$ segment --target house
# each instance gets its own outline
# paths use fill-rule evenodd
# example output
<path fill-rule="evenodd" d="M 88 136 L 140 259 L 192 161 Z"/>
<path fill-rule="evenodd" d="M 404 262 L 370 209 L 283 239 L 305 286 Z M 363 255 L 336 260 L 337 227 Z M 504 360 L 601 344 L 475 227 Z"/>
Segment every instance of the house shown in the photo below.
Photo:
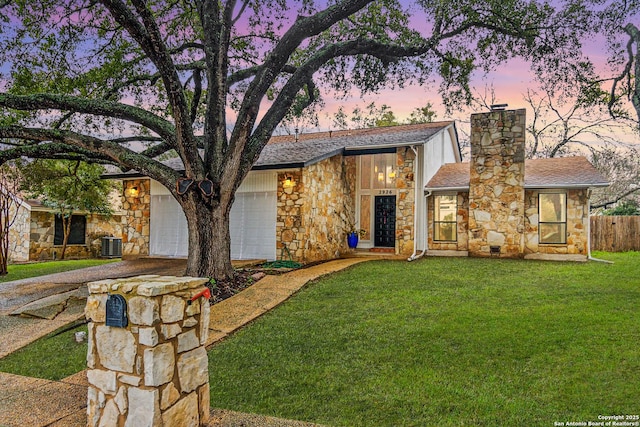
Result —
<path fill-rule="evenodd" d="M 19 199 L 18 210 L 15 220 L 9 229 L 9 262 L 18 262 L 46 260 L 59 258 L 61 254 L 63 235 L 61 218 L 55 214 L 54 210 L 45 206 L 37 200 Z M 93 258 L 101 255 L 101 237 L 106 236 L 121 237 L 121 223 L 120 212 L 116 211 L 115 215 L 108 217 L 99 214 L 81 213 L 72 215 L 71 229 L 65 254 L 65 258 Z"/>
<path fill-rule="evenodd" d="M 591 189 L 608 185 L 606 179 L 583 157 L 558 158 L 525 160 L 525 109 L 494 112 L 471 115 L 471 162 L 444 164 L 425 186 L 425 192 L 428 197 L 429 234 L 426 246 L 430 255 L 453 255 L 516 257 L 544 259 L 586 260 L 590 250 L 589 198 Z"/>
<path fill-rule="evenodd" d="M 608 184 L 584 158 L 537 160 L 525 161 L 525 110 L 491 112 L 472 115 L 472 160 L 462 164 L 455 123 L 443 122 L 273 137 L 237 192 L 230 219 L 232 259 L 291 259 L 305 263 L 334 258 L 348 251 L 346 236 L 350 230 L 363 230 L 357 250 L 386 252 L 414 259 L 425 254 L 518 257 L 560 257 L 585 260 L 589 251 L 589 189 Z M 122 223 L 124 256 L 187 256 L 186 220 L 178 203 L 166 188 L 145 176 L 128 173 L 111 175 L 124 180 L 124 197 Z M 182 164 L 173 159 L 169 164 L 179 171 Z"/>
<path fill-rule="evenodd" d="M 238 190 L 230 216 L 231 254 L 233 259 L 292 259 L 302 262 L 330 259 L 348 251 L 346 233 L 354 229 L 363 229 L 365 234 L 360 240 L 358 249 L 382 251 L 409 256 L 415 251 L 415 236 L 426 233 L 426 201 L 422 195 L 424 186 L 442 164 L 461 161 L 455 124 L 449 121 L 435 123 L 354 130 L 336 131 L 273 137 Z M 139 175 L 110 175 L 124 180 L 123 256 L 187 256 L 186 220 L 179 205 L 166 188 L 154 181 Z M 172 167 L 180 169 L 182 163 L 174 163 Z"/>

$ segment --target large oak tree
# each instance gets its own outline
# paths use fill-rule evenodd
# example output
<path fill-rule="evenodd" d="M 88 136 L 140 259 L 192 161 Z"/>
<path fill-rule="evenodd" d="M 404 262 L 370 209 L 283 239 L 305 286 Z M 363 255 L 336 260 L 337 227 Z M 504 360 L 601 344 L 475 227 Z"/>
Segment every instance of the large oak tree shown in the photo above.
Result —
<path fill-rule="evenodd" d="M 0 85 L 0 137 L 5 148 L 0 153 L 0 163 L 20 157 L 78 159 L 137 171 L 167 186 L 184 211 L 188 223 L 189 243 L 187 274 L 228 279 L 233 273 L 230 261 L 229 214 L 236 190 L 251 168 L 273 132 L 295 103 L 296 108 L 312 105 L 323 91 L 341 96 L 358 90 L 366 92 L 418 82 L 430 93 L 429 78 L 439 74 L 442 82 L 439 89 L 450 108 L 469 99 L 469 80 L 475 69 L 493 69 L 515 55 L 536 64 L 541 71 L 577 58 L 579 31 L 585 27 L 582 7 L 572 7 L 557 11 L 546 4 L 516 0 L 405 1 L 383 0 L 216 0 L 143 1 L 139 0 L 0 1 L 0 55 L 2 78 Z M 180 157 L 186 178 L 212 181 L 216 190 L 209 197 L 194 186 L 184 194 L 177 194 L 176 183 L 183 175 L 160 162 L 162 154 Z"/>

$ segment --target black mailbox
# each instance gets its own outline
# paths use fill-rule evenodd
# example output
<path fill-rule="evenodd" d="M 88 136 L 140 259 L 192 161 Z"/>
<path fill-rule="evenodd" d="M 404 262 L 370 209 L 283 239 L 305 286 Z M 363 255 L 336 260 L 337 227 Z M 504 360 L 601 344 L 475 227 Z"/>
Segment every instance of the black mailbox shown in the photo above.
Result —
<path fill-rule="evenodd" d="M 127 327 L 128 323 L 127 314 L 127 304 L 125 298 L 121 295 L 115 294 L 111 294 L 107 296 L 106 307 L 106 326 L 120 327 L 122 328 Z"/>

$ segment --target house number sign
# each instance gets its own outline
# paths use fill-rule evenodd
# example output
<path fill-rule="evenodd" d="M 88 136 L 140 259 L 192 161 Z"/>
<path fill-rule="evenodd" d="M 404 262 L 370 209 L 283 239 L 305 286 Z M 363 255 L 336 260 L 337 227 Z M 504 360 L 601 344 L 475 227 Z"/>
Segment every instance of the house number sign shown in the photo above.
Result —
<path fill-rule="evenodd" d="M 384 190 L 378 190 L 377 195 L 395 195 L 395 191 L 393 190 L 388 189 Z"/>
<path fill-rule="evenodd" d="M 107 296 L 106 307 L 106 320 L 105 322 L 106 326 L 120 327 L 121 328 L 127 327 L 128 323 L 127 314 L 127 304 L 125 298 L 121 295 L 111 294 Z"/>

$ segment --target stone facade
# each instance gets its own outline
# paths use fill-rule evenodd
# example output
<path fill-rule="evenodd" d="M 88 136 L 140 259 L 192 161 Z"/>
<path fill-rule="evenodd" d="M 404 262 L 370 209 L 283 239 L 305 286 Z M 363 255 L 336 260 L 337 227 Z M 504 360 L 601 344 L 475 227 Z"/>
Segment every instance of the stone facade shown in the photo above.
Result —
<path fill-rule="evenodd" d="M 414 217 L 415 213 L 415 179 L 414 172 L 415 154 L 411 149 L 397 149 L 396 158 L 396 164 L 398 172 L 396 180 L 396 189 L 397 194 L 396 203 L 396 253 L 407 256 L 412 255 L 415 235 Z"/>
<path fill-rule="evenodd" d="M 469 200 L 468 192 L 456 192 L 457 206 L 457 213 L 456 217 L 457 225 L 457 241 L 435 241 L 434 236 L 433 221 L 429 221 L 428 238 L 428 246 L 430 250 L 437 251 L 451 251 L 462 252 L 466 255 L 468 250 Z M 434 197 L 428 198 L 428 218 L 435 218 L 434 208 L 435 204 Z"/>
<path fill-rule="evenodd" d="M 567 200 L 567 244 L 540 244 L 538 224 L 539 213 L 538 198 L 541 190 L 525 190 L 525 223 L 523 236 L 524 242 L 524 251 L 519 255 L 529 258 L 580 260 L 585 260 L 588 252 L 588 223 L 589 219 L 587 189 L 566 190 Z M 457 192 L 458 207 L 457 224 L 457 242 L 438 242 L 433 240 L 433 219 L 429 224 L 429 248 L 435 256 L 438 252 L 455 251 L 462 255 L 466 255 L 468 250 L 469 223 L 468 218 L 468 192 Z M 434 219 L 434 202 L 432 196 L 429 200 L 429 218 Z"/>
<path fill-rule="evenodd" d="M 277 172 L 276 259 L 291 259 L 304 263 L 336 258 L 348 251 L 346 236 L 356 223 L 356 212 L 357 156 L 346 156 L 337 155 L 303 168 Z M 122 218 L 123 257 L 145 256 L 149 254 L 150 180 L 146 179 L 124 180 L 123 194 L 124 198 L 123 208 L 126 213 Z M 414 167 L 415 155 L 411 149 L 397 149 L 396 158 L 397 177 L 395 187 L 391 190 L 396 197 L 396 238 L 395 253 L 409 255 L 413 252 L 415 187 Z M 133 187 L 137 192 L 134 196 Z"/>
<path fill-rule="evenodd" d="M 193 426 L 206 425 L 209 417 L 209 395 L 208 362 L 205 346 L 208 332 L 210 306 L 207 298 L 198 298 L 192 303 L 188 303 L 203 287 L 207 279 L 183 277 L 142 276 L 134 278 L 99 281 L 88 284 L 89 293 L 85 313 L 88 320 L 89 342 L 87 357 L 88 377 L 87 426 Z M 128 324 L 124 327 L 106 326 L 107 298 L 114 294 L 124 298 Z"/>
<path fill-rule="evenodd" d="M 473 256 L 490 256 L 492 247 L 497 248 L 502 256 L 519 257 L 523 253 L 524 241 L 524 167 L 525 145 L 525 109 L 498 111 L 471 115 L 471 150 L 469 196 L 469 234 L 468 251 Z"/>
<path fill-rule="evenodd" d="M 288 259 L 289 252 L 293 259 L 299 262 L 309 262 L 334 258 L 348 250 L 346 239 L 349 224 L 355 223 L 355 199 L 355 179 L 345 179 L 346 176 L 355 176 L 355 163 L 354 158 L 335 156 L 297 171 L 279 173 L 278 178 L 276 235 L 277 255 L 284 254 L 283 259 Z M 292 178 L 293 185 L 285 188 L 284 184 L 287 177 Z"/>
<path fill-rule="evenodd" d="M 471 153 L 469 191 L 457 191 L 457 241 L 446 242 L 434 241 L 435 199 L 431 196 L 428 201 L 428 213 L 429 223 L 428 246 L 432 255 L 459 255 L 578 260 L 585 260 L 588 252 L 589 235 L 588 189 L 559 189 L 547 190 L 525 189 L 524 142 L 525 110 L 499 111 L 472 115 Z M 566 243 L 539 243 L 539 194 L 544 193 L 560 193 L 566 195 Z M 433 195 L 451 194 L 444 192 Z"/>
<path fill-rule="evenodd" d="M 76 244 L 68 245 L 65 252 L 65 258 L 90 258 L 99 257 L 101 253 L 101 238 L 107 236 L 120 237 L 122 233 L 120 225 L 121 217 L 117 215 L 107 216 L 95 214 L 86 214 L 86 240 L 84 244 Z M 55 213 L 48 211 L 38 211 L 32 210 L 30 217 L 29 259 L 33 261 L 41 260 L 60 259 L 62 245 L 54 245 L 55 229 Z"/>
<path fill-rule="evenodd" d="M 123 182 L 123 210 L 127 213 L 122 218 L 121 222 L 122 226 L 122 248 L 123 258 L 132 257 L 144 256 L 149 254 L 150 234 L 150 204 L 151 200 L 150 189 L 151 181 L 147 178 L 143 179 L 127 180 Z"/>
<path fill-rule="evenodd" d="M 525 211 L 526 215 L 525 222 L 526 231 L 525 236 L 525 256 L 530 258 L 532 254 L 557 255 L 568 255 L 582 257 L 587 257 L 589 240 L 588 237 L 589 223 L 588 200 L 587 190 L 581 189 L 579 190 L 566 190 L 567 200 L 566 217 L 567 223 L 567 237 L 566 244 L 539 244 L 538 220 L 539 216 L 539 208 L 538 203 L 540 191 L 526 191 L 525 199 L 526 203 Z"/>
<path fill-rule="evenodd" d="M 12 218 L 15 213 L 15 218 L 9 229 L 9 237 L 8 260 L 10 262 L 24 262 L 29 260 L 30 238 L 30 219 L 31 213 L 27 206 L 23 204 L 13 204 L 10 209 L 9 218 Z"/>
<path fill-rule="evenodd" d="M 287 248 L 293 259 L 299 262 L 310 262 L 335 258 L 348 251 L 346 236 L 356 222 L 355 216 L 357 172 L 357 156 L 345 157 L 338 155 L 299 170 L 279 173 L 278 178 L 276 238 L 278 256 Z M 397 150 L 396 157 L 397 176 L 395 180 L 395 188 L 391 190 L 396 197 L 396 238 L 395 253 L 410 256 L 413 250 L 415 186 L 414 167 L 415 155 L 412 150 L 403 149 Z M 292 187 L 283 187 L 288 176 L 295 185 Z M 288 256 L 286 249 L 283 255 Z"/>

